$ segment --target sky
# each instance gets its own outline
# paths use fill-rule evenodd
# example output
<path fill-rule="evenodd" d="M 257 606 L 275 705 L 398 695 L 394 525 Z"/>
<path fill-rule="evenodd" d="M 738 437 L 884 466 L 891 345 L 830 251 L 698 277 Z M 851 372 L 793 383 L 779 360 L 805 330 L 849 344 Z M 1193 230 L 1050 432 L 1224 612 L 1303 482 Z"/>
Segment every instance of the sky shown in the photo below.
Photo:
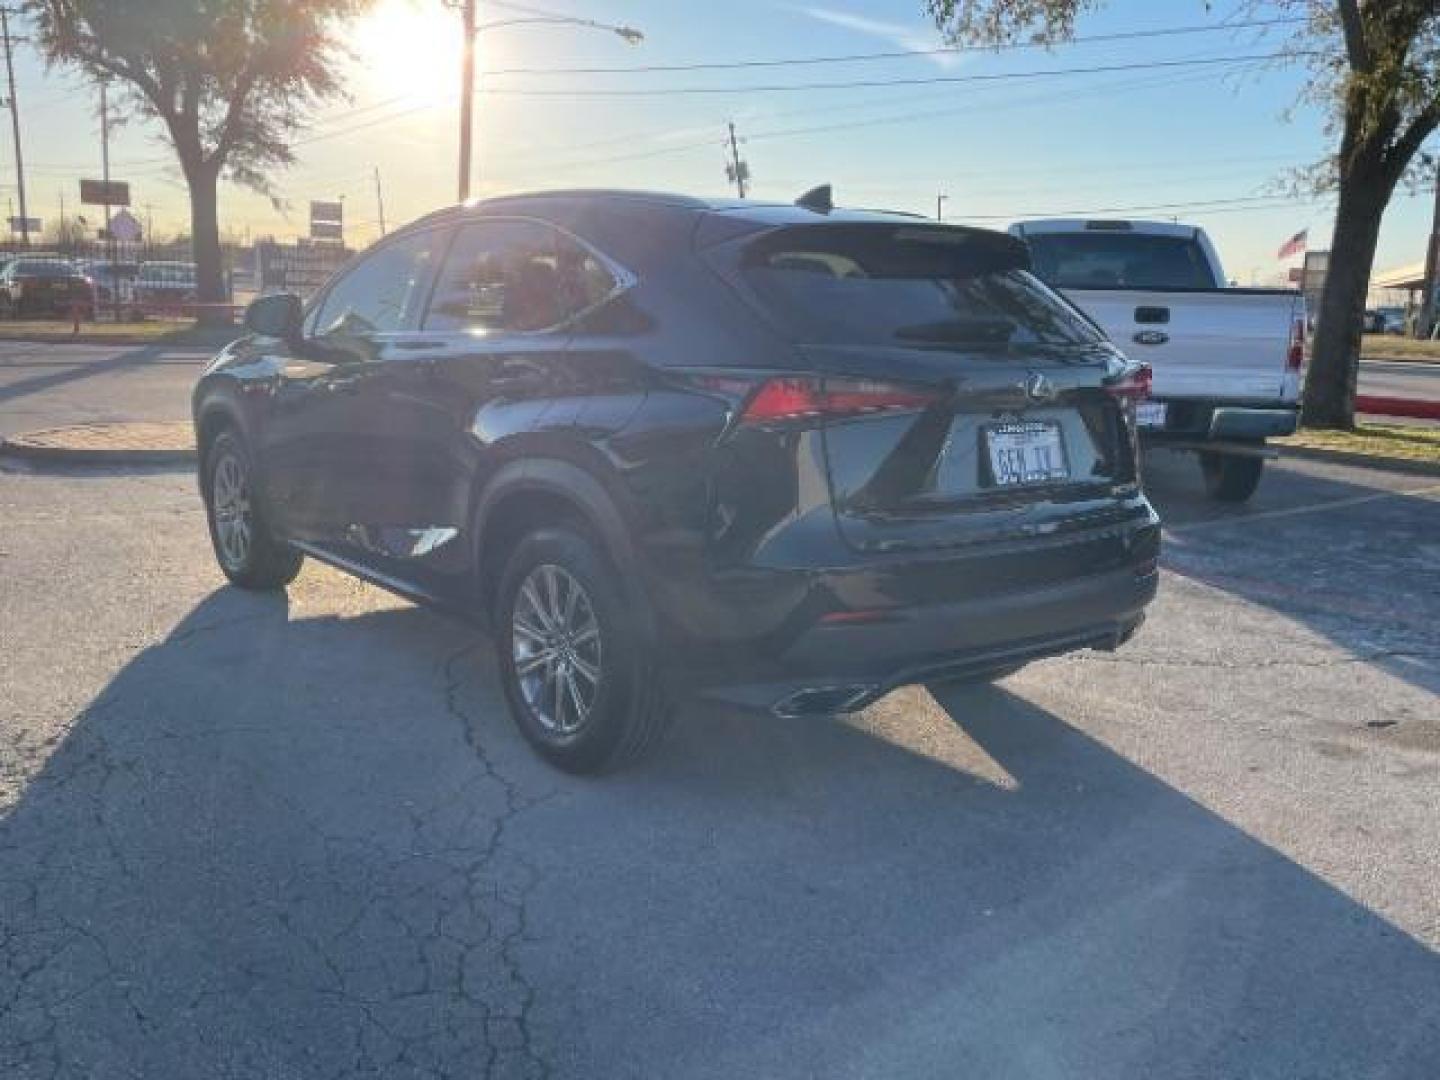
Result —
<path fill-rule="evenodd" d="M 1243 284 L 1279 281 L 1287 267 L 1275 255 L 1286 239 L 1307 228 L 1312 251 L 1328 247 L 1332 203 L 1276 195 L 1287 169 L 1318 161 L 1331 146 L 1322 111 L 1297 102 L 1304 71 L 1261 59 L 1279 47 L 1287 27 L 1214 29 L 1257 16 L 1232 0 L 1114 0 L 1078 22 L 1079 41 L 1059 48 L 929 54 L 942 43 L 920 0 L 564 0 L 478 1 L 483 32 L 479 36 L 482 76 L 476 111 L 476 192 L 481 195 L 540 188 L 613 185 L 719 196 L 734 192 L 725 175 L 727 125 L 733 122 L 752 177 L 751 198 L 789 201 L 817 183 L 831 182 L 839 204 L 935 213 L 940 194 L 947 220 L 1001 228 L 1021 217 L 1059 215 L 1177 219 L 1209 230 L 1231 278 Z M 223 230 L 292 239 L 306 230 L 309 199 L 344 199 L 347 240 L 360 244 L 380 235 L 380 197 L 390 229 L 455 199 L 460 17 L 440 0 L 378 0 L 370 13 L 346 32 L 355 58 L 346 68 L 350 100 L 324 108 L 297 141 L 298 164 L 275 177 L 283 205 L 227 184 L 220 195 Z M 71 76 L 51 70 L 23 43 L 15 66 L 31 217 L 75 213 L 79 178 L 101 172 L 95 92 Z M 130 181 L 135 212 L 162 237 L 185 227 L 185 188 L 154 123 L 132 118 L 111 132 L 112 178 Z M 1400 192 L 1386 214 L 1376 266 L 1381 269 L 1422 259 L 1432 196 Z M 636 27 L 645 35 L 637 46 L 607 31 L 523 20 L 541 5 L 548 12 Z M 9 139 L 0 132 L 0 189 L 13 200 L 15 175 Z M 755 66 L 616 73 L 593 70 L 741 63 Z M 755 64 L 879 53 L 910 55 L 844 62 Z"/>

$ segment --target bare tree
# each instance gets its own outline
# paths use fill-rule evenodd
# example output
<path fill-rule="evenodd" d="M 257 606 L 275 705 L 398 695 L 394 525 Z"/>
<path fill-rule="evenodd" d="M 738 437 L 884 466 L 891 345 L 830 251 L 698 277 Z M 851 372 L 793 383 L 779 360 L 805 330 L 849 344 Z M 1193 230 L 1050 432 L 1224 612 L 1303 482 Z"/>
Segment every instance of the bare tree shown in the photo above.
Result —
<path fill-rule="evenodd" d="M 222 300 L 224 291 L 218 219 L 218 185 L 222 176 L 272 196 L 270 171 L 294 161 L 290 141 L 317 105 L 342 93 L 338 65 L 345 55 L 338 34 L 343 22 L 367 6 L 367 0 L 29 0 L 24 8 L 35 25 L 37 42 L 51 64 L 72 68 L 125 90 L 138 115 L 160 120 L 188 186 L 198 297 L 203 303 Z"/>
<path fill-rule="evenodd" d="M 1309 67 L 1311 77 L 1303 96 L 1330 109 L 1331 133 L 1338 141 L 1335 154 L 1303 174 L 1305 186 L 1314 191 L 1335 190 L 1338 198 L 1328 274 L 1320 305 L 1302 413 L 1308 427 L 1353 428 L 1355 388 L 1364 308 L 1382 215 L 1399 183 L 1430 171 L 1432 160 L 1421 148 L 1440 122 L 1440 4 L 1435 0 L 1268 0 L 1264 12 L 1275 17 L 1299 16 L 1299 28 L 1288 38 L 1283 53 L 1288 61 Z M 927 0 L 926 8 L 950 39 L 996 44 L 1024 37 L 1048 45 L 1073 38 L 1076 16 L 1099 7 L 1104 0 Z"/>

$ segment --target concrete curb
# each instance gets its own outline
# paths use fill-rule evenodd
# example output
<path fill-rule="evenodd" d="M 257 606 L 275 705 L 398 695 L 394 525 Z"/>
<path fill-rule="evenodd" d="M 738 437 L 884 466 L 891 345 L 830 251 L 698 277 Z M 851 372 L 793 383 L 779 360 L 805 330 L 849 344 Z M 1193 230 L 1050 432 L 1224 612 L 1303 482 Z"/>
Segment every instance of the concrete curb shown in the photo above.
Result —
<path fill-rule="evenodd" d="M 127 334 L 122 332 L 84 331 L 77 335 L 62 335 L 15 332 L 7 332 L 0 324 L 0 343 L 14 343 L 48 345 L 89 345 L 113 347 L 138 347 L 157 346 L 182 349 L 217 350 L 245 335 L 243 327 L 222 327 L 172 331 L 166 334 L 148 335 Z"/>
<path fill-rule="evenodd" d="M 1440 356 L 1397 355 L 1393 354 L 1388 355 L 1380 354 L 1361 354 L 1361 364 L 1370 362 L 1385 363 L 1429 365 L 1440 364 Z"/>
<path fill-rule="evenodd" d="M 189 422 L 116 422 L 78 425 L 19 434 L 0 440 L 0 458 L 36 463 L 108 466 L 125 465 L 184 465 L 196 462 L 196 452 L 191 440 Z"/>

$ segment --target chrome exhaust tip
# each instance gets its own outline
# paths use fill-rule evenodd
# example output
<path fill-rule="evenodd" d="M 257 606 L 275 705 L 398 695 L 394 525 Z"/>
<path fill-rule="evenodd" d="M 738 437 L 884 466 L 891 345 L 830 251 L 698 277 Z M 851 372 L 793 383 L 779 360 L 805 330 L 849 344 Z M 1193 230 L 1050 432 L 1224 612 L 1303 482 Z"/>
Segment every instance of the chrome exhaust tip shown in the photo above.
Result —
<path fill-rule="evenodd" d="M 780 718 L 791 719 L 809 716 L 821 716 L 852 712 L 864 707 L 872 696 L 875 688 L 870 685 L 850 685 L 809 688 L 795 692 L 772 706 L 772 713 Z"/>

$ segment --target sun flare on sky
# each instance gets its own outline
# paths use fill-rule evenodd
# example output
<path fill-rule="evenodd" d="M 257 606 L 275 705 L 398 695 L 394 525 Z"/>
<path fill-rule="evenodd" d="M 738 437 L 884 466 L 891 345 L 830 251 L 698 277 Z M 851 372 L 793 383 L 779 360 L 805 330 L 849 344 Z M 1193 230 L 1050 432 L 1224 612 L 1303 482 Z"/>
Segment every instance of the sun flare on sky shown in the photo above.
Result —
<path fill-rule="evenodd" d="M 351 41 L 356 65 L 369 96 L 388 98 L 402 97 L 417 104 L 440 106 L 453 105 L 458 91 L 462 33 L 459 13 L 436 0 L 382 0 L 356 24 Z"/>

